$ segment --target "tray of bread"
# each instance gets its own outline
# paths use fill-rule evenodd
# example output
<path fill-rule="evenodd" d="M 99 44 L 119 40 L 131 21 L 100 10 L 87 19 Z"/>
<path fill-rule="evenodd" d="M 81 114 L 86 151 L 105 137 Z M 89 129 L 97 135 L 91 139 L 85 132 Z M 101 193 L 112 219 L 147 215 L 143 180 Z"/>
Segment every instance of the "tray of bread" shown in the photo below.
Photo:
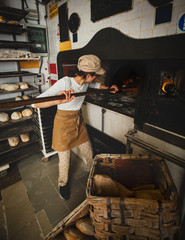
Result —
<path fill-rule="evenodd" d="M 24 121 L 31 118 L 37 117 L 37 115 L 34 110 L 30 107 L 25 107 L 23 108 L 19 108 L 6 111 L 4 111 L 0 112 L 0 127 L 4 127 L 12 124 L 16 122 L 19 122 Z"/>
<path fill-rule="evenodd" d="M 29 91 L 33 90 L 37 90 L 37 88 L 25 82 L 20 82 L 18 83 L 6 83 L 0 84 L 0 94 L 7 94 L 17 92 Z"/>

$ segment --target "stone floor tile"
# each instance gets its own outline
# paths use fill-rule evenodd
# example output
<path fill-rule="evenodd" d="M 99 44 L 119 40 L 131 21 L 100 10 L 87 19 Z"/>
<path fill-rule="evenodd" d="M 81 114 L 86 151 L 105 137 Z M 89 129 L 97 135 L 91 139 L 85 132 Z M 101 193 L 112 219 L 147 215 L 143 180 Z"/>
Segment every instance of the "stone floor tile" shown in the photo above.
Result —
<path fill-rule="evenodd" d="M 86 174 L 78 178 L 78 180 L 85 189 L 86 189 L 88 177 L 89 177 L 89 172 L 86 173 Z"/>
<path fill-rule="evenodd" d="M 31 222 L 22 229 L 14 234 L 9 240 L 41 240 L 45 238 L 43 237 L 41 232 L 40 232 L 38 224 L 36 220 L 35 220 Z"/>
<path fill-rule="evenodd" d="M 55 226 L 55 223 L 62 219 L 63 219 L 64 216 L 69 213 L 69 210 L 65 203 L 65 199 L 64 201 L 57 193 L 58 196 L 56 198 L 56 194 L 55 196 L 49 196 L 48 198 L 44 199 L 35 205 L 35 212 L 39 212 L 40 210 L 44 209 L 47 216 L 52 227 Z"/>
<path fill-rule="evenodd" d="M 5 215 L 4 210 L 3 201 L 0 201 L 0 239 L 5 240 L 7 239 L 7 233 L 6 228 Z"/>
<path fill-rule="evenodd" d="M 5 228 L 5 227 L 0 225 L 0 239 L 3 240 L 7 240 L 7 232 Z"/>
<path fill-rule="evenodd" d="M 45 175 L 46 173 L 46 175 L 50 180 L 53 186 L 56 190 L 58 193 L 58 165 L 54 165 L 56 166 L 53 166 L 46 170 Z"/>
<path fill-rule="evenodd" d="M 45 237 L 51 232 L 52 228 L 50 224 L 46 214 L 44 210 L 40 210 L 42 211 L 39 211 L 36 215 L 37 220 L 43 235 Z"/>
<path fill-rule="evenodd" d="M 85 190 L 80 184 L 80 186 L 77 190 L 77 192 L 71 193 L 71 196 L 69 200 L 65 201 L 66 204 L 70 211 L 70 212 L 72 211 L 86 199 L 86 195 Z"/>
<path fill-rule="evenodd" d="M 30 189 L 28 189 L 28 195 L 32 204 L 34 208 L 36 204 L 41 201 L 48 198 L 49 196 L 53 196 L 53 198 L 57 197 L 57 193 L 55 188 L 53 186 L 51 182 L 46 175 L 45 177 L 39 180 L 33 184 L 32 185 Z"/>
<path fill-rule="evenodd" d="M 6 188 L 1 191 L 2 193 L 3 202 L 6 209 L 11 207 L 24 200 L 25 198 L 28 202 L 28 197 L 25 186 L 23 182 L 24 181 L 20 181 Z"/>
<path fill-rule="evenodd" d="M 19 231 L 26 227 L 28 224 L 34 220 L 35 220 L 35 216 L 33 208 L 31 205 L 30 201 L 28 199 L 24 199 L 11 207 L 5 210 L 5 211 L 7 222 L 8 233 L 9 237 L 13 236 L 14 235 Z"/>
<path fill-rule="evenodd" d="M 58 158 L 57 154 L 51 156 L 48 162 L 41 162 L 43 155 L 41 152 L 32 155 L 22 160 L 17 163 L 19 176 L 19 181 L 11 182 L 11 186 L 3 189 L 3 198 L 2 202 L 5 206 L 8 230 L 12 240 L 20 240 L 24 239 L 29 240 L 38 240 L 42 239 L 49 229 L 53 228 L 60 222 L 86 198 L 85 191 L 87 178 L 86 165 L 83 160 L 78 157 L 75 153 L 71 152 L 71 165 L 69 173 L 69 180 L 71 192 L 71 198 L 66 201 L 61 198 L 59 192 L 57 180 L 58 180 Z M 0 228 L 0 239 L 6 240 L 5 235 L 5 229 Z M 0 204 L 0 224 L 2 220 L 1 217 L 1 201 Z M 1 230 L 2 230 L 3 238 L 1 236 Z"/>
<path fill-rule="evenodd" d="M 3 201 L 1 199 L 0 204 L 0 226 L 4 225 L 5 220 L 4 213 L 3 205 Z"/>
<path fill-rule="evenodd" d="M 17 164 L 20 171 L 24 171 L 28 170 L 29 172 L 29 169 L 34 170 L 32 169 L 41 168 L 43 165 L 41 160 L 43 156 L 44 155 L 40 152 L 35 153 L 37 154 L 33 154 L 28 157 L 25 158 L 19 161 Z"/>
<path fill-rule="evenodd" d="M 79 193 L 78 192 L 81 187 L 81 185 L 79 181 L 72 175 L 70 175 L 69 180 L 70 195 L 71 196 L 77 194 L 75 193 Z"/>
<path fill-rule="evenodd" d="M 0 190 L 1 190 L 8 187 L 9 186 L 16 183 L 17 182 L 21 181 L 22 179 L 17 166 L 14 162 L 8 170 L 7 168 L 7 175 L 1 177 L 0 180 Z M 2 199 L 1 195 L 1 191 L 0 194 L 0 200 Z"/>
<path fill-rule="evenodd" d="M 31 167 L 27 169 L 28 168 L 20 169 L 20 173 L 28 191 L 32 188 L 33 185 L 38 184 L 39 181 L 46 177 L 45 172 L 44 174 L 45 168 L 39 166 L 34 168 Z"/>

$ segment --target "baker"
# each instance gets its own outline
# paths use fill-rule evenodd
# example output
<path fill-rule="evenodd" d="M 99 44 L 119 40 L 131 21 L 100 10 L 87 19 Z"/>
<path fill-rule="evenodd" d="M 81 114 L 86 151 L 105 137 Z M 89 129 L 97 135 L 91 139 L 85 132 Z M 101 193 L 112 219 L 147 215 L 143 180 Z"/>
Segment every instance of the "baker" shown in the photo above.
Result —
<path fill-rule="evenodd" d="M 53 133 L 52 142 L 52 148 L 58 153 L 59 161 L 59 171 L 58 184 L 60 188 L 60 194 L 62 198 L 66 200 L 69 199 L 69 192 L 68 175 L 70 164 L 70 150 L 73 148 L 78 146 L 82 155 L 83 155 L 86 160 L 87 165 L 90 170 L 93 160 L 92 146 L 91 145 L 81 110 L 81 107 L 84 101 L 85 96 L 77 97 L 71 96 L 71 92 L 86 92 L 89 87 L 93 88 L 108 89 L 108 87 L 95 81 L 97 75 L 103 75 L 105 72 L 101 65 L 101 60 L 96 56 L 91 54 L 89 55 L 84 55 L 79 58 L 77 68 L 69 75 L 64 77 L 59 80 L 51 87 L 38 97 L 46 97 L 55 95 L 60 94 L 66 94 L 66 99 L 35 104 L 35 107 L 42 108 L 51 107 L 49 106 L 57 105 L 57 110 L 54 121 Z M 118 87 L 114 85 L 110 88 L 112 88 L 114 93 L 118 91 Z"/>

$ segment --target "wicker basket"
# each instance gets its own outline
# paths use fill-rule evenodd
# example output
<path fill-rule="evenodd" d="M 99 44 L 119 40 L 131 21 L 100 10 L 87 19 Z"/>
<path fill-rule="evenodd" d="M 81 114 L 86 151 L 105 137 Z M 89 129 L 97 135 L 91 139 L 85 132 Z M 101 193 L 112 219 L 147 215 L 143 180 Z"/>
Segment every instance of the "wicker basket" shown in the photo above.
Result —
<path fill-rule="evenodd" d="M 88 216 L 89 216 L 89 209 L 88 204 L 86 200 L 85 200 L 69 214 L 60 222 L 58 224 L 45 238 L 45 240 L 65 240 L 65 237 L 63 236 L 63 232 L 67 227 L 72 226 L 76 223 L 75 222 L 81 218 Z M 87 236 L 88 239 L 91 240 L 95 240 L 95 238 L 91 236 Z"/>
<path fill-rule="evenodd" d="M 166 240 L 179 239 L 179 216 L 177 191 L 165 161 L 153 156 L 129 155 L 114 155 L 100 154 L 95 157 L 95 160 L 88 179 L 86 193 L 88 202 L 90 206 L 90 216 L 94 225 L 96 234 L 95 237 L 100 240 L 109 239 L 114 239 L 118 240 L 122 239 L 131 240 L 157 240 L 162 239 Z M 108 175 L 128 188 L 132 188 L 141 185 L 153 184 L 159 189 L 160 189 L 166 200 L 153 200 L 136 198 L 108 197 L 96 196 L 93 189 L 93 178 L 95 174 L 104 174 Z"/>

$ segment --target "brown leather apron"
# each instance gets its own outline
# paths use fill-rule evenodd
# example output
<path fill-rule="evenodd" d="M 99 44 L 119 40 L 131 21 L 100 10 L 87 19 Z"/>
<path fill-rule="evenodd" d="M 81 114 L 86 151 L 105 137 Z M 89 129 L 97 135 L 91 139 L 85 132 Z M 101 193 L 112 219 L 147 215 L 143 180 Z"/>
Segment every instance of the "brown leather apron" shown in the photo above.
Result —
<path fill-rule="evenodd" d="M 71 111 L 57 110 L 57 112 L 54 120 L 53 135 L 52 144 L 52 148 L 56 151 L 65 151 L 75 147 L 87 141 L 89 141 L 89 139 L 87 131 L 84 120 L 82 115 L 81 110 L 75 111 Z"/>

